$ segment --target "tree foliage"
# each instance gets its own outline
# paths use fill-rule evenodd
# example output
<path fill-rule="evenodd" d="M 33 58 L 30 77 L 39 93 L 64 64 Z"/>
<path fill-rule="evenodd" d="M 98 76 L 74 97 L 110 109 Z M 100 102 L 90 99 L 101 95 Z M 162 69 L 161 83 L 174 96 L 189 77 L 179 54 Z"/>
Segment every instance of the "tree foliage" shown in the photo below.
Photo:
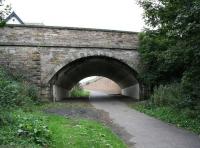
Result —
<path fill-rule="evenodd" d="M 0 0 L 0 27 L 3 27 L 5 24 L 5 20 L 6 16 L 10 13 L 11 8 L 10 5 L 6 4 L 5 1 L 6 0 Z"/>
<path fill-rule="evenodd" d="M 200 1 L 198 0 L 139 0 L 139 4 L 144 8 L 144 17 L 145 21 L 149 28 L 144 31 L 140 36 L 140 51 L 143 64 L 142 78 L 146 84 L 152 88 L 161 84 L 165 84 L 175 82 L 173 81 L 179 82 L 183 89 L 184 95 L 187 101 L 191 103 L 194 108 L 200 103 Z"/>

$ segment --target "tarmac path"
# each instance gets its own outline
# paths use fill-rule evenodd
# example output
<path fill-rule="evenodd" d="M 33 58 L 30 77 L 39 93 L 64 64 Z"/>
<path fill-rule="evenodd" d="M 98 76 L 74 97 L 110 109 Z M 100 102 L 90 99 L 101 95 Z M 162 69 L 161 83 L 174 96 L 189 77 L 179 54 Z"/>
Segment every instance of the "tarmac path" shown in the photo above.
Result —
<path fill-rule="evenodd" d="M 156 119 L 148 116 L 135 110 L 130 108 L 123 102 L 118 99 L 115 98 L 118 96 L 109 96 L 103 93 L 93 91 L 89 91 L 91 92 L 90 101 L 91 103 L 95 108 L 103 110 L 109 113 L 110 118 L 112 119 L 114 123 L 118 125 L 125 130 L 133 137 L 129 139 L 130 144 L 131 143 L 135 143 L 134 147 L 137 148 L 200 148 L 200 137 L 197 135 L 184 129 L 178 128 L 170 124 L 168 124 Z"/>

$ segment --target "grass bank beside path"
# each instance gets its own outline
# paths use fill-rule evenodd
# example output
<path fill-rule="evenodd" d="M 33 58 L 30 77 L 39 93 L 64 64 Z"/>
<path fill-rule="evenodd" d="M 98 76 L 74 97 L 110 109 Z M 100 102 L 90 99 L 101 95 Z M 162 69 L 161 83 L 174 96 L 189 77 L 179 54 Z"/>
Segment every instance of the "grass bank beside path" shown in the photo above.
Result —
<path fill-rule="evenodd" d="M 73 118 L 66 116 L 62 116 L 50 114 L 45 114 L 45 116 L 47 116 L 48 125 L 49 129 L 52 133 L 52 138 L 53 140 L 52 147 L 59 148 L 86 148 L 90 147 L 97 148 L 126 148 L 126 146 L 122 140 L 107 127 L 101 123 L 98 122 L 93 120 L 77 118 Z M 51 103 L 40 106 L 40 110 L 43 110 L 51 108 L 55 109 L 55 108 L 59 109 L 60 108 L 92 108 L 92 106 L 84 101 L 81 101 L 77 103 Z"/>
<path fill-rule="evenodd" d="M 13 110 L 12 114 L 9 114 L 9 119 L 12 124 L 8 123 L 1 127 L 0 132 L 1 136 L 0 137 L 0 146 L 9 146 L 22 148 L 23 147 L 31 148 L 34 147 L 38 148 L 42 147 L 57 148 L 86 148 L 90 147 L 97 148 L 125 148 L 127 147 L 121 139 L 107 127 L 104 124 L 97 121 L 75 117 L 64 116 L 46 113 L 43 111 L 50 108 L 53 109 L 81 108 L 79 107 L 88 108 L 93 107 L 83 102 L 79 103 L 51 103 L 35 106 Z"/>
<path fill-rule="evenodd" d="M 128 105 L 130 106 L 130 107 L 146 114 L 161 120 L 166 122 L 169 123 L 174 124 L 175 126 L 183 128 L 191 131 L 195 133 L 200 135 L 200 119 L 195 118 L 191 117 L 190 117 L 183 111 L 177 110 L 171 107 L 167 106 L 163 107 L 151 106 L 146 105 L 144 102 L 135 102 Z"/>
<path fill-rule="evenodd" d="M 111 130 L 99 123 L 95 121 L 83 119 L 76 119 L 64 118 L 60 116 L 53 115 L 49 115 L 51 116 L 48 116 L 48 126 L 49 128 L 52 132 L 53 143 L 54 147 L 59 148 L 86 148 L 90 147 L 99 148 L 124 148 L 126 147 L 124 143 L 114 134 L 113 134 Z"/>

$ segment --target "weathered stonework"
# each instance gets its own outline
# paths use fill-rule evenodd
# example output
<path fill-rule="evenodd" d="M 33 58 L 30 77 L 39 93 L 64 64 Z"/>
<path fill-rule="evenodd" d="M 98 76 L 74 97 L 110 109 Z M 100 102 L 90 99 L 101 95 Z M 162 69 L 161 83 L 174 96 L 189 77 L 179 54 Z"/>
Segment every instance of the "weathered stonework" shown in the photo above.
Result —
<path fill-rule="evenodd" d="M 138 41 L 138 37 L 137 33 L 118 31 L 99 30 L 91 29 L 70 28 L 60 27 L 32 26 L 18 26 L 8 26 L 0 29 L 0 65 L 21 73 L 29 80 L 41 88 L 41 95 L 48 97 L 52 94 L 50 94 L 49 82 L 51 79 L 58 71 L 71 62 L 81 58 L 93 56 L 99 56 L 110 57 L 118 60 L 127 65 L 136 71 L 140 70 L 139 69 L 139 56 L 137 51 Z"/>

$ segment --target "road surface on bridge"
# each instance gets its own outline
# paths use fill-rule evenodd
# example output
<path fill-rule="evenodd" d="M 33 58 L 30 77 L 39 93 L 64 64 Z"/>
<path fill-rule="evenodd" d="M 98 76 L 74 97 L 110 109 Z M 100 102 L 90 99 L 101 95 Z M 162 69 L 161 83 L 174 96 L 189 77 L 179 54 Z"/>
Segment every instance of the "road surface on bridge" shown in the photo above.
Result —
<path fill-rule="evenodd" d="M 200 148 L 200 137 L 197 135 L 183 129 L 178 128 L 174 126 L 163 122 L 154 118 L 148 116 L 135 110 L 130 108 L 123 102 L 118 99 L 116 99 L 116 96 L 110 96 L 100 92 L 90 91 L 90 101 L 91 103 L 95 108 L 103 110 L 109 113 L 110 118 L 112 119 L 114 123 L 123 128 L 132 136 L 129 140 L 130 143 L 135 143 L 134 147 L 137 148 Z"/>

